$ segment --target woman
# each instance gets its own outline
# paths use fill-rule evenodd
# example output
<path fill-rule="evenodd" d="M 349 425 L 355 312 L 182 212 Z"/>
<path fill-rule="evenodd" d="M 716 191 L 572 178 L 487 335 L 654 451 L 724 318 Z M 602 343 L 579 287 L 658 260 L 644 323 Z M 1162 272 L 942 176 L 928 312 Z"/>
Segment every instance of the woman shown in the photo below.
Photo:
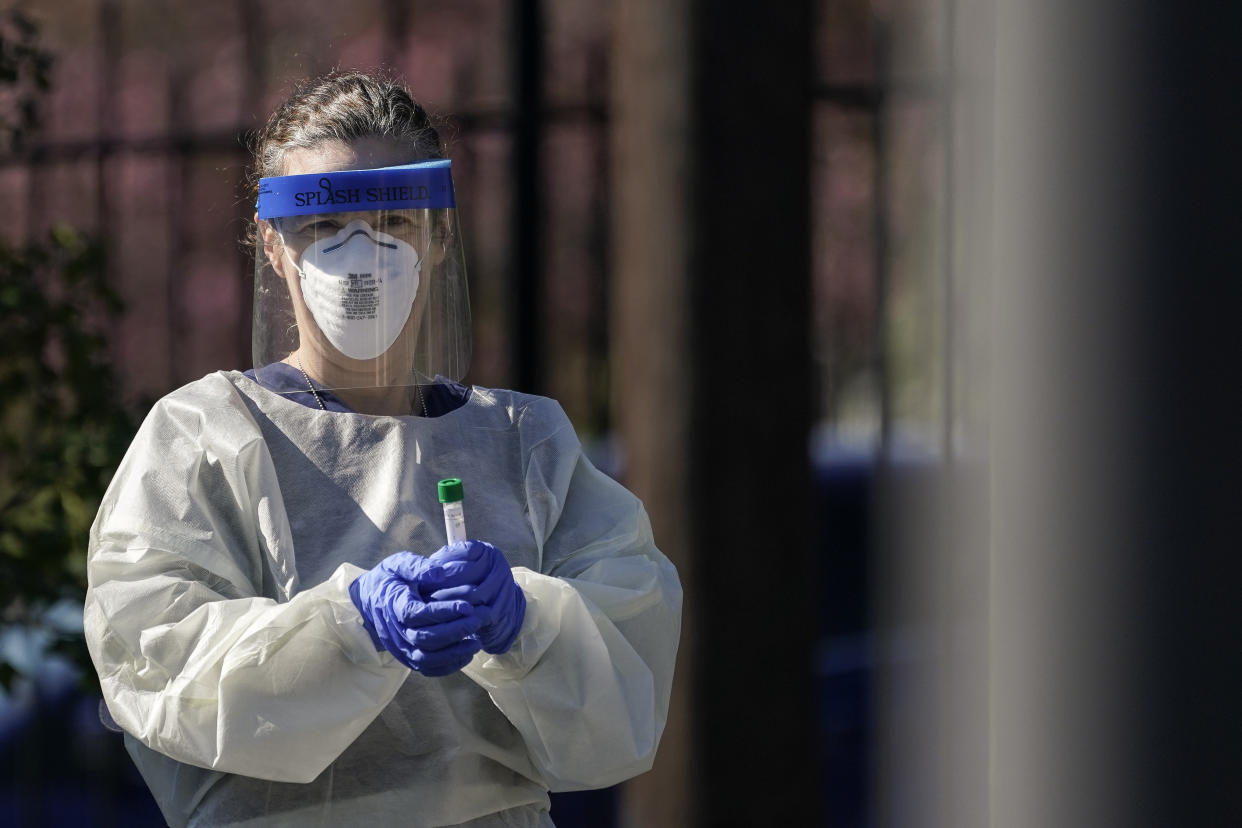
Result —
<path fill-rule="evenodd" d="M 548 791 L 608 786 L 649 768 L 664 724 L 679 627 L 681 592 L 674 568 L 655 548 L 642 505 L 590 465 L 560 407 L 545 398 L 460 384 L 469 356 L 469 316 L 448 162 L 427 116 L 403 88 L 380 78 L 355 73 L 330 75 L 306 85 L 272 115 L 257 145 L 255 369 L 215 373 L 173 392 L 154 406 L 108 490 L 93 528 L 88 563 L 87 638 L 110 714 L 126 732 L 126 745 L 171 825 L 550 825 Z M 464 480 L 467 529 L 475 541 L 447 546 L 435 483 L 450 476 Z"/>

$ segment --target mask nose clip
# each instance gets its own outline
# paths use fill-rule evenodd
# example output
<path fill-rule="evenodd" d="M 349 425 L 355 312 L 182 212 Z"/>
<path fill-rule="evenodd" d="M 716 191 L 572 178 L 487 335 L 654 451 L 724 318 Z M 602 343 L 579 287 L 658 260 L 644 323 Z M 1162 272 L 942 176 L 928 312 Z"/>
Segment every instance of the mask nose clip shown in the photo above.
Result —
<path fill-rule="evenodd" d="M 332 253 L 351 241 L 355 237 L 360 235 L 366 238 L 376 246 L 397 250 L 396 244 L 377 240 L 375 230 L 366 222 L 356 218 L 339 231 L 338 236 L 345 236 L 341 240 L 330 246 L 323 249 L 324 254 Z"/>

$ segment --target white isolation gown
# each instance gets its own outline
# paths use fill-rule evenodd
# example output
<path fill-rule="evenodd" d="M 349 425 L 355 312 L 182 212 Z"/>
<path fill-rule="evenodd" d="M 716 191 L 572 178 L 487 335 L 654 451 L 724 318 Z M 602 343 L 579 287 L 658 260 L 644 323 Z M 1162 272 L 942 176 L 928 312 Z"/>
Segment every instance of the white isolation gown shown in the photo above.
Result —
<path fill-rule="evenodd" d="M 546 398 L 475 387 L 462 407 L 434 418 L 373 416 L 312 409 L 277 395 L 237 372 L 221 372 L 192 383 L 162 399 L 150 412 L 108 490 L 91 533 L 84 628 L 109 711 L 126 733 L 126 745 L 171 825 L 549 825 L 547 791 L 607 786 L 649 769 L 664 725 L 680 624 L 681 589 L 673 565 L 655 548 L 645 512 L 637 498 L 589 464 L 561 407 Z M 503 549 L 528 602 L 524 625 L 510 652 L 496 657 L 480 652 L 466 668 L 445 678 L 425 678 L 375 649 L 347 592 L 353 579 L 394 551 L 433 552 L 446 542 L 435 482 L 450 476 L 464 479 L 468 534 Z"/>

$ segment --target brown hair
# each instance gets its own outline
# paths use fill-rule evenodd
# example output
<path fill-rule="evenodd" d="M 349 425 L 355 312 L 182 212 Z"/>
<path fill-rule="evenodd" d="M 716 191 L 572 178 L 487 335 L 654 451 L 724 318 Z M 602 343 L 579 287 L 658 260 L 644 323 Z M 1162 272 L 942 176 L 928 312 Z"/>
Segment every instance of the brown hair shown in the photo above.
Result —
<path fill-rule="evenodd" d="M 444 157 L 444 148 L 439 135 L 425 110 L 415 102 L 406 88 L 394 80 L 357 71 L 332 73 L 300 83 L 289 98 L 276 109 L 256 138 L 253 145 L 254 165 L 251 183 L 252 194 L 256 194 L 259 178 L 282 175 L 285 153 L 291 148 L 310 148 L 329 141 L 352 142 L 365 137 L 389 138 L 406 145 L 410 151 L 410 162 Z"/>

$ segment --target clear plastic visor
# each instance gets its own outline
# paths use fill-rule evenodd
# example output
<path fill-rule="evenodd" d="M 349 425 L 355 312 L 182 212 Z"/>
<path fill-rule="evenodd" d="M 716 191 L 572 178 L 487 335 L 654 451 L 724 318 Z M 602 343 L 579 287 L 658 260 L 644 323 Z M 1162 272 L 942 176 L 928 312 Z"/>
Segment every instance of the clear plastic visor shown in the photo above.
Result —
<path fill-rule="evenodd" d="M 289 386 L 290 368 L 321 389 L 338 390 L 410 387 L 444 378 L 460 382 L 467 370 L 470 356 L 470 315 L 465 271 L 455 206 L 340 210 L 264 217 L 261 209 L 257 228 L 253 346 L 255 376 L 261 384 L 285 394 L 309 389 Z"/>

